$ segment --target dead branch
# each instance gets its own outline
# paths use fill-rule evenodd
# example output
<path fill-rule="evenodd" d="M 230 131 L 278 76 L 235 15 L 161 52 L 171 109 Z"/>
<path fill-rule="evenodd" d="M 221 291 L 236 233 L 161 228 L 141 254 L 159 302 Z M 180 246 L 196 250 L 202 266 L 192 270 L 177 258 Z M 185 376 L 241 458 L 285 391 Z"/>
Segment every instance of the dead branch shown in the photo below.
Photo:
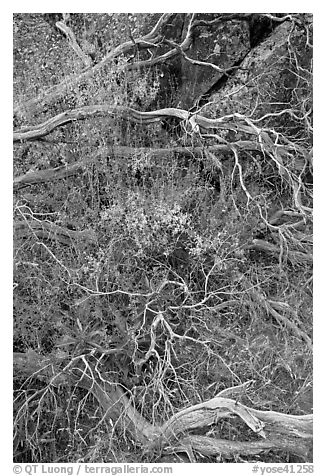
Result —
<path fill-rule="evenodd" d="M 154 27 L 148 34 L 136 39 L 133 38 L 112 49 L 101 61 L 91 68 L 87 56 L 80 48 L 76 41 L 72 32 L 64 23 L 58 21 L 57 27 L 66 34 L 73 48 L 82 59 L 88 68 L 78 75 L 73 75 L 39 95 L 23 103 L 18 104 L 14 109 L 14 115 L 30 109 L 35 111 L 49 104 L 62 96 L 65 92 L 91 77 L 116 58 L 122 55 L 129 53 L 136 45 L 138 49 L 147 49 L 156 48 L 163 39 L 162 32 L 163 27 L 169 22 L 174 15 L 166 13 L 162 15 Z M 195 14 L 191 15 L 185 38 L 181 44 L 173 48 L 160 56 L 133 63 L 126 63 L 124 68 L 129 70 L 152 66 L 165 62 L 183 52 L 187 51 L 191 47 L 193 35 L 195 29 L 202 26 L 210 26 L 229 21 L 236 20 L 248 20 L 252 17 L 252 13 L 240 14 L 233 14 L 224 14 L 210 21 L 204 20 L 194 20 Z M 287 15 L 281 18 L 275 17 L 269 14 L 261 14 L 262 17 L 266 17 L 273 21 L 280 23 L 287 21 L 300 23 L 298 19 L 291 15 Z"/>
<path fill-rule="evenodd" d="M 227 458 L 233 457 L 236 455 L 256 455 L 264 451 L 279 450 L 287 451 L 293 454 L 296 454 L 306 459 L 309 455 L 310 448 L 308 448 L 305 442 L 298 439 L 296 440 L 290 440 L 286 438 L 276 438 L 272 439 L 246 442 L 247 441 L 233 441 L 198 435 L 191 435 L 180 440 L 179 444 L 170 447 L 166 452 L 171 453 L 185 452 L 189 454 L 189 449 L 194 450 L 200 454 L 206 456 L 211 456 L 220 455 Z"/>
<path fill-rule="evenodd" d="M 253 135 L 257 135 L 258 129 L 249 124 L 239 116 L 211 119 L 182 109 L 172 108 L 167 108 L 146 112 L 138 111 L 129 107 L 112 107 L 108 105 L 94 105 L 92 106 L 86 106 L 71 110 L 68 110 L 57 115 L 40 124 L 33 126 L 25 127 L 18 131 L 14 132 L 13 137 L 14 142 L 38 139 L 47 135 L 58 127 L 79 120 L 83 120 L 90 117 L 105 116 L 115 116 L 130 120 L 133 122 L 143 124 L 149 124 L 161 121 L 164 117 L 171 117 L 176 118 L 189 124 L 193 132 L 198 132 L 199 128 L 208 129 L 212 129 L 231 130 L 237 132 L 242 132 Z"/>
<path fill-rule="evenodd" d="M 18 177 L 14 178 L 13 185 L 14 191 L 18 190 L 27 186 L 42 183 L 51 182 L 57 180 L 59 180 L 75 175 L 81 171 L 84 162 L 78 162 L 78 163 L 66 166 L 62 166 L 54 168 L 34 171 L 30 171 Z"/>
<path fill-rule="evenodd" d="M 187 157 L 192 157 L 196 160 L 201 160 L 209 158 L 214 163 L 214 158 L 217 159 L 212 155 L 207 155 L 207 151 L 212 154 L 220 152 L 226 152 L 231 151 L 232 147 L 236 147 L 241 150 L 260 150 L 260 145 L 252 141 L 239 141 L 231 143 L 209 146 L 204 148 L 200 147 L 186 147 L 152 148 L 142 147 L 136 148 L 125 146 L 114 146 L 108 149 L 108 156 L 123 159 L 128 159 L 139 156 L 146 157 L 150 159 L 171 157 L 180 154 Z M 81 172 L 86 165 L 93 163 L 97 161 L 97 156 L 92 156 L 76 163 L 64 166 L 42 170 L 30 171 L 13 179 L 13 187 L 14 191 L 19 190 L 27 186 L 59 180 L 75 175 Z M 225 158 L 221 157 L 222 161 Z"/>
<path fill-rule="evenodd" d="M 78 75 L 74 75 L 67 77 L 63 81 L 37 96 L 23 103 L 18 104 L 14 109 L 14 114 L 18 114 L 25 110 L 34 109 L 32 110 L 42 109 L 47 104 L 49 104 L 59 98 L 63 94 L 83 81 L 87 80 L 116 58 L 127 53 L 134 48 L 136 42 L 138 48 L 146 49 L 158 44 L 162 37 L 160 32 L 163 27 L 171 18 L 175 14 L 169 14 L 167 13 L 162 15 L 152 30 L 148 34 L 133 41 L 130 40 L 123 43 L 110 51 L 101 61 L 91 68 L 88 68 Z"/>
<path fill-rule="evenodd" d="M 250 294 L 257 304 L 267 311 L 270 315 L 274 317 L 277 322 L 282 326 L 286 327 L 290 332 L 301 340 L 302 339 L 307 345 L 310 350 L 312 350 L 312 343 L 311 339 L 307 334 L 307 333 L 300 329 L 298 325 L 287 317 L 285 314 L 286 311 L 289 312 L 289 309 L 286 303 L 276 301 L 268 300 L 262 293 L 255 289 L 250 289 L 250 284 L 248 282 L 248 287 L 250 290 Z M 281 315 L 279 311 L 283 312 Z"/>
<path fill-rule="evenodd" d="M 182 46 L 177 45 L 172 41 L 168 40 L 164 40 L 164 42 L 172 46 L 177 49 L 180 55 L 187 61 L 192 64 L 196 66 L 204 66 L 213 68 L 217 73 L 223 73 L 221 74 L 227 75 L 235 70 L 239 68 L 239 66 L 234 66 L 227 69 L 224 69 L 211 62 L 207 62 L 194 59 L 186 55 L 185 51 L 180 47 Z"/>
<path fill-rule="evenodd" d="M 217 118 L 210 118 L 178 108 L 167 108 L 146 112 L 138 111 L 129 107 L 112 107 L 106 104 L 102 105 L 87 106 L 61 113 L 36 126 L 26 127 L 14 133 L 13 138 L 14 142 L 38 139 L 45 136 L 58 127 L 75 121 L 97 116 L 119 117 L 137 123 L 146 125 L 159 122 L 166 117 L 171 117 L 179 119 L 186 130 L 197 137 L 204 138 L 200 131 L 212 129 L 246 134 L 254 137 L 260 147 L 260 151 L 277 167 L 279 175 L 287 181 L 292 190 L 294 203 L 297 209 L 304 215 L 313 211 L 303 201 L 305 188 L 302 182 L 301 176 L 293 171 L 290 158 L 294 151 L 299 155 L 305 158 L 309 155 L 308 151 L 300 145 L 298 146 L 290 141 L 280 134 L 275 134 L 275 131 L 258 127 L 257 123 L 260 119 L 252 120 L 246 116 L 236 113 Z M 252 199 L 244 184 L 242 174 L 242 167 L 239 161 L 237 143 L 229 147 L 234 155 L 236 164 L 234 169 L 238 168 L 242 188 L 246 194 L 248 201 Z M 216 138 L 217 141 L 227 145 L 227 141 L 215 134 L 207 134 L 207 137 Z M 295 255 L 296 259 L 303 257 L 300 255 Z M 240 141 L 241 146 L 246 141 Z"/>
<path fill-rule="evenodd" d="M 283 314 L 278 313 L 279 307 L 277 304 L 270 300 L 265 299 L 265 304 L 268 311 L 276 320 L 280 324 L 284 326 L 292 332 L 292 334 L 303 340 L 311 351 L 313 348 L 312 342 L 309 336 L 303 331 L 298 327 L 298 325 L 293 322 Z"/>
<path fill-rule="evenodd" d="M 84 65 L 88 68 L 92 65 L 92 59 L 86 54 L 84 52 L 78 44 L 75 36 L 72 30 L 66 24 L 66 23 L 58 21 L 57 23 L 56 21 L 56 27 L 65 34 L 71 47 L 75 51 L 79 58 L 83 61 Z"/>
<path fill-rule="evenodd" d="M 145 67 L 149 67 L 163 63 L 173 58 L 179 54 L 181 54 L 186 60 L 195 65 L 212 67 L 212 68 L 221 73 L 228 74 L 241 67 L 239 66 L 230 68 L 225 71 L 212 63 L 199 61 L 186 56 L 185 53 L 191 46 L 193 33 L 196 28 L 205 26 L 208 27 L 233 20 L 244 21 L 249 21 L 253 14 L 251 13 L 239 14 L 236 13 L 232 14 L 224 14 L 212 20 L 193 20 L 193 15 L 189 23 L 186 36 L 182 43 L 178 45 L 171 41 L 164 39 L 164 43 L 172 45 L 172 49 L 165 53 L 157 57 L 156 57 L 126 65 L 126 69 L 129 70 L 140 69 Z M 259 14 L 262 18 L 266 17 L 273 21 L 280 23 L 287 21 L 300 22 L 289 14 L 281 18 L 266 14 Z"/>
<path fill-rule="evenodd" d="M 30 127 L 26 127 L 17 132 L 14 132 L 13 140 L 14 142 L 27 140 L 31 140 L 46 136 L 48 134 L 58 127 L 77 120 L 83 120 L 90 117 L 103 116 L 116 116 L 132 120 L 133 122 L 144 123 L 151 123 L 156 122 L 165 117 L 175 117 L 184 120 L 188 120 L 189 114 L 187 111 L 179 109 L 171 108 L 148 112 L 141 112 L 128 107 L 113 107 L 106 105 L 96 105 L 94 106 L 86 106 L 76 109 L 63 112 L 38 125 Z"/>
<path fill-rule="evenodd" d="M 278 246 L 261 239 L 254 239 L 251 244 L 246 246 L 247 249 L 252 249 L 269 253 L 274 256 L 278 257 L 282 252 Z M 293 250 L 288 250 L 285 254 L 285 258 L 295 263 L 298 262 L 305 262 L 312 263 L 313 259 L 312 254 Z"/>
<path fill-rule="evenodd" d="M 193 31 L 199 25 L 197 21 L 193 21 L 194 15 L 192 13 L 188 27 L 186 36 L 182 43 L 179 45 L 172 44 L 173 48 L 167 52 L 159 56 L 146 60 L 140 61 L 127 65 L 127 70 L 139 69 L 156 65 L 163 63 L 173 58 L 181 52 L 179 51 L 183 52 L 189 49 L 192 43 L 192 39 Z"/>
<path fill-rule="evenodd" d="M 77 231 L 68 229 L 55 224 L 51 222 L 34 220 L 30 221 L 24 220 L 14 223 L 14 235 L 18 238 L 24 239 L 28 237 L 32 234 L 36 236 L 38 239 L 53 240 L 68 246 L 73 244 L 77 245 L 86 244 L 94 244 L 98 241 L 95 232 L 92 230 Z"/>
<path fill-rule="evenodd" d="M 175 451 L 199 452 L 205 455 L 213 455 L 220 454 L 226 456 L 237 454 L 253 454 L 274 449 L 290 451 L 305 458 L 311 449 L 313 430 L 313 418 L 311 414 L 301 416 L 284 414 L 272 411 L 262 411 L 247 407 L 234 400 L 218 396 L 212 399 L 179 411 L 161 426 L 151 425 L 136 409 L 118 384 L 108 382 L 104 377 L 99 378 L 99 372 L 90 365 L 85 356 L 78 356 L 70 365 L 66 365 L 64 372 L 59 370 L 59 362 L 53 363 L 53 359 L 40 356 L 33 350 L 28 353 L 14 354 L 14 364 L 19 372 L 26 376 L 48 381 L 48 384 L 56 386 L 68 381 L 89 391 L 97 399 L 105 414 L 105 418 L 113 419 L 123 425 L 130 435 L 143 445 L 145 451 L 157 450 L 170 452 Z M 195 430 L 202 429 L 206 427 L 216 428 L 219 421 L 236 415 L 251 429 L 256 437 L 252 441 L 242 442 L 237 442 L 211 437 L 193 434 Z M 191 431 L 191 435 L 186 434 Z"/>

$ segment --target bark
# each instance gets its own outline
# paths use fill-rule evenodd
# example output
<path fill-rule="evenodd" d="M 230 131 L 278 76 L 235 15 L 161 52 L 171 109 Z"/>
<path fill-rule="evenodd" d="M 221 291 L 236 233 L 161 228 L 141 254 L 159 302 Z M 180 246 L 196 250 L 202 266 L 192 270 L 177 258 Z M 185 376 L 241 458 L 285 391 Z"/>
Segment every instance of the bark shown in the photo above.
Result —
<path fill-rule="evenodd" d="M 116 116 L 136 123 L 147 124 L 158 122 L 167 117 L 176 118 L 185 122 L 185 125 L 189 125 L 192 132 L 199 132 L 201 128 L 205 130 L 213 129 L 230 130 L 237 132 L 243 132 L 252 135 L 257 135 L 258 129 L 247 124 L 247 121 L 235 114 L 232 118 L 219 118 L 213 119 L 207 118 L 199 114 L 192 113 L 182 109 L 172 108 L 167 108 L 146 112 L 138 111 L 129 107 L 112 107 L 108 105 L 95 105 L 93 106 L 86 106 L 63 112 L 36 126 L 25 127 L 18 131 L 14 132 L 13 137 L 14 142 L 38 139 L 47 135 L 59 127 L 72 122 L 98 116 L 103 117 L 109 117 Z"/>
<path fill-rule="evenodd" d="M 261 239 L 254 239 L 251 244 L 247 246 L 248 249 L 252 249 L 269 253 L 276 257 L 280 257 L 280 254 L 284 254 L 284 257 L 290 261 L 295 262 L 293 263 L 300 262 L 306 262 L 311 263 L 313 262 L 313 258 L 312 254 L 308 253 L 304 253 L 299 251 L 293 251 L 289 250 L 282 252 L 278 246 Z"/>
<path fill-rule="evenodd" d="M 13 186 L 14 191 L 18 190 L 27 186 L 37 184 L 55 181 L 59 180 L 75 175 L 81 171 L 83 166 L 84 162 L 79 162 L 72 165 L 66 166 L 62 166 L 54 168 L 29 172 L 25 174 L 15 178 L 14 177 Z"/>
<path fill-rule="evenodd" d="M 312 352 L 313 348 L 312 341 L 308 335 L 298 327 L 298 325 L 293 322 L 287 317 L 283 314 L 279 314 L 278 310 L 280 310 L 280 306 L 276 303 L 270 300 L 265 300 L 266 309 L 276 320 L 280 324 L 288 329 L 294 335 L 301 339 L 307 344 L 308 347 Z M 282 306 L 281 309 L 282 311 Z"/>
<path fill-rule="evenodd" d="M 136 148 L 125 146 L 115 146 L 108 149 L 107 153 L 108 157 L 113 157 L 123 159 L 129 159 L 141 155 L 151 159 L 171 157 L 180 154 L 184 156 L 188 156 L 198 160 L 209 160 L 214 164 L 218 159 L 212 154 L 220 152 L 229 152 L 233 147 L 237 147 L 241 150 L 260 150 L 260 145 L 252 141 L 240 141 L 228 144 L 221 144 L 213 146 L 209 146 L 204 148 L 200 147 L 181 147 L 159 148 L 150 148 L 142 147 Z M 13 184 L 14 192 L 27 186 L 59 180 L 75 175 L 81 172 L 86 165 L 93 163 L 97 161 L 97 157 L 95 156 L 70 165 L 35 171 L 30 171 L 13 179 Z M 223 156 L 218 158 L 223 160 Z"/>
<path fill-rule="evenodd" d="M 237 455 L 249 456 L 256 455 L 264 451 L 281 450 L 286 451 L 309 459 L 309 454 L 311 452 L 304 441 L 296 440 L 290 440 L 287 438 L 271 438 L 267 440 L 253 441 L 245 442 L 233 441 L 198 435 L 191 435 L 181 440 L 179 444 L 171 447 L 170 453 L 185 452 L 189 454 L 189 448 L 195 448 L 197 452 L 207 457 L 220 455 L 226 458 L 231 458 Z"/>
<path fill-rule="evenodd" d="M 69 43 L 78 56 L 83 62 L 84 64 L 87 68 L 91 66 L 92 64 L 92 59 L 87 55 L 86 55 L 78 44 L 75 36 L 72 30 L 63 22 L 58 21 L 56 24 L 57 28 L 65 34 L 69 42 Z"/>
<path fill-rule="evenodd" d="M 83 120 L 90 117 L 101 116 L 116 116 L 145 125 L 161 121 L 164 117 L 172 117 L 180 120 L 185 130 L 201 139 L 206 135 L 201 133 L 213 129 L 215 134 L 206 134 L 208 138 L 215 139 L 218 143 L 229 144 L 226 140 L 216 134 L 216 130 L 239 132 L 252 136 L 256 139 L 261 151 L 273 162 L 278 169 L 278 173 L 291 184 L 295 206 L 303 213 L 311 213 L 311 209 L 302 203 L 302 196 L 303 190 L 301 177 L 293 173 L 291 164 L 286 163 L 294 152 L 300 159 L 304 159 L 304 163 L 309 163 L 310 157 L 308 151 L 303 147 L 289 141 L 279 134 L 275 143 L 272 139 L 274 131 L 260 128 L 248 118 L 240 114 L 235 113 L 224 117 L 216 118 L 208 118 L 196 113 L 192 113 L 183 109 L 167 108 L 146 112 L 138 111 L 129 107 L 112 107 L 108 105 L 96 105 L 94 106 L 87 106 L 61 113 L 38 125 L 24 128 L 14 133 L 13 142 L 38 139 L 47 135 L 58 127 L 77 120 Z M 241 168 L 237 153 L 238 149 L 236 142 L 234 146 L 228 145 L 234 154 L 235 161 L 240 173 L 240 180 L 242 180 Z M 249 200 L 251 198 L 243 183 L 240 183 Z M 243 143 L 248 141 L 239 141 Z"/>
<path fill-rule="evenodd" d="M 251 296 L 258 305 L 263 309 L 267 311 L 270 315 L 274 317 L 277 322 L 283 327 L 287 328 L 288 331 L 297 337 L 305 342 L 310 350 L 313 348 L 312 341 L 305 331 L 304 331 L 293 321 L 297 321 L 297 315 L 286 303 L 278 301 L 274 301 L 266 298 L 263 294 L 252 288 L 250 291 Z M 248 289 L 250 289 L 250 284 L 248 281 Z M 292 321 L 288 316 L 292 317 Z"/>
<path fill-rule="evenodd" d="M 86 389 L 97 399 L 103 410 L 106 418 L 119 422 L 134 440 L 142 445 L 145 451 L 152 452 L 157 450 L 163 452 L 165 448 L 170 452 L 187 452 L 191 460 L 194 451 L 206 455 L 217 455 L 230 456 L 236 454 L 256 454 L 262 451 L 275 450 L 288 451 L 306 458 L 311 451 L 313 428 L 313 418 L 312 414 L 304 415 L 289 415 L 272 411 L 262 411 L 250 408 L 232 399 L 219 396 L 182 410 L 178 412 L 161 425 L 153 425 L 149 422 L 138 412 L 119 385 L 110 383 L 102 377 L 98 378 L 99 370 L 86 361 L 84 356 L 81 360 L 82 364 L 76 364 L 76 357 L 70 366 L 73 370 L 66 366 L 64 371 L 59 371 L 59 363 L 39 355 L 34 350 L 27 353 L 14 353 L 14 364 L 18 372 L 22 373 L 27 377 L 39 378 L 54 386 L 69 382 Z M 235 416 L 239 418 L 253 431 L 253 441 L 233 441 L 194 434 L 209 426 L 216 431 L 219 420 Z"/>
<path fill-rule="evenodd" d="M 38 239 L 53 240 L 67 246 L 74 245 L 78 246 L 90 244 L 96 244 L 97 240 L 96 234 L 93 230 L 75 231 L 62 227 L 51 222 L 34 220 L 32 221 L 19 221 L 14 224 L 14 235 L 18 238 L 22 238 L 24 239 L 28 237 L 32 234 L 38 238 Z"/>

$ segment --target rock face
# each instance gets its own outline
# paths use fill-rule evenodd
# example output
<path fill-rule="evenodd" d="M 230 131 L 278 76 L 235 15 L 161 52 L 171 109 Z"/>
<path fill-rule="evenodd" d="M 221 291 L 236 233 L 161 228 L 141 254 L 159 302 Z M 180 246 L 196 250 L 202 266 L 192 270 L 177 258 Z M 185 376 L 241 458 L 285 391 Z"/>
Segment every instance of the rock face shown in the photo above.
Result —
<path fill-rule="evenodd" d="M 220 105 L 219 111 L 207 110 L 215 116 L 219 114 L 223 115 L 235 112 L 247 114 L 254 110 L 256 114 L 265 114 L 272 111 L 277 102 L 282 103 L 282 109 L 285 103 L 290 102 L 291 96 L 295 90 L 299 95 L 301 87 L 295 72 L 295 61 L 299 61 L 301 67 L 307 68 L 307 74 L 312 58 L 312 49 L 306 45 L 305 32 L 298 28 L 293 29 L 293 23 L 285 22 L 280 25 L 261 43 L 250 51 L 242 63 L 241 67 L 229 81 L 217 92 L 211 96 L 210 100 Z"/>
<path fill-rule="evenodd" d="M 213 23 L 194 28 L 191 47 L 186 52 L 186 58 L 180 54 L 162 68 L 163 73 L 160 79 L 160 98 L 162 103 L 176 107 L 188 109 L 195 105 L 198 100 L 205 94 L 224 76 L 223 71 L 240 62 L 250 50 L 249 23 L 245 20 L 233 20 L 235 21 Z M 171 23 L 164 28 L 164 37 L 169 40 L 180 45 L 187 35 L 191 14 L 177 14 Z M 216 14 L 197 14 L 195 21 L 201 21 L 210 22 L 216 19 Z M 157 54 L 166 53 L 170 48 L 165 46 L 158 49 Z M 192 59 L 206 64 L 199 65 L 191 63 Z M 209 65 L 209 63 L 221 68 L 221 72 Z"/>
<path fill-rule="evenodd" d="M 312 49 L 307 42 L 307 26 L 312 20 L 310 15 L 303 15 L 303 25 L 294 24 L 291 20 L 279 24 L 257 14 L 241 19 L 236 19 L 225 22 L 212 23 L 195 29 L 191 46 L 185 55 L 192 60 L 210 63 L 217 66 L 228 73 L 220 72 L 207 64 L 194 64 L 185 57 L 180 55 L 171 62 L 161 83 L 162 92 L 171 87 L 171 77 L 175 78 L 172 86 L 177 89 L 172 106 L 187 109 L 204 104 L 206 100 L 217 102 L 222 108 L 214 114 L 225 114 L 236 111 L 246 113 L 253 110 L 257 97 L 270 103 L 272 93 L 274 102 L 287 100 L 287 96 L 292 95 L 291 90 L 296 88 L 297 80 L 293 63 L 298 59 L 302 67 L 309 70 L 312 57 Z M 186 14 L 178 14 L 165 36 L 180 44 L 186 36 L 189 20 Z M 210 22 L 216 18 L 216 14 L 202 14 L 196 16 L 196 20 L 203 20 Z M 215 112 L 207 109 L 210 113 Z"/>
<path fill-rule="evenodd" d="M 186 53 L 187 57 L 199 61 L 214 64 L 225 71 L 243 59 L 250 49 L 249 38 L 249 27 L 247 21 L 232 21 L 227 23 L 215 24 L 198 29 L 195 33 L 191 48 Z M 225 75 L 208 65 L 196 65 L 184 58 L 179 57 L 178 61 L 180 65 L 181 73 L 181 86 L 179 92 L 179 102 L 178 107 L 187 109 L 191 107 L 219 81 Z M 213 19 L 215 15 L 203 15 L 199 18 L 209 21 Z M 183 32 L 183 38 L 186 33 L 186 25 Z"/>
<path fill-rule="evenodd" d="M 212 107 L 208 106 L 203 110 L 211 117 L 215 117 L 236 112 L 250 115 L 254 111 L 255 117 L 282 109 L 288 104 L 292 104 L 295 95 L 298 105 L 300 101 L 305 103 L 303 115 L 311 108 L 313 104 L 301 100 L 309 95 L 309 84 L 311 84 L 312 62 L 312 48 L 309 42 L 309 23 L 311 19 L 308 14 L 305 19 L 306 25 L 295 25 L 289 21 L 277 25 L 258 45 L 248 50 L 241 50 L 240 56 L 244 54 L 244 58 L 238 70 L 223 81 L 216 76 L 211 79 L 212 83 L 216 82 L 207 95 L 209 102 L 215 103 Z M 205 89 L 204 82 L 196 90 Z M 300 79 L 297 74 L 299 67 L 301 72 Z M 235 56 L 233 56 L 233 65 L 235 62 Z M 277 118 L 278 124 L 280 124 L 280 118 Z M 186 85 L 182 85 L 185 91 Z M 289 117 L 283 119 L 288 121 Z"/>

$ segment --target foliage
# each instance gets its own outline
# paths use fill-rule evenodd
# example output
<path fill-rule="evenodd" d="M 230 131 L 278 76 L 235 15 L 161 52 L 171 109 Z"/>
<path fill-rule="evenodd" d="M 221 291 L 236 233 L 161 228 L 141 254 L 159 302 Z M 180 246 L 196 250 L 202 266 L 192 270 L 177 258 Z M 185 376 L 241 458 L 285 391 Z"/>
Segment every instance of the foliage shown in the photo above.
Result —
<path fill-rule="evenodd" d="M 82 172 L 75 176 L 22 189 L 15 193 L 14 221 L 27 223 L 45 221 L 73 231 L 89 230 L 97 236 L 97 244 L 42 239 L 30 228 L 28 236 L 15 236 L 14 275 L 14 351 L 44 354 L 64 368 L 94 360 L 101 379 L 121 384 L 138 411 L 151 422 L 161 424 L 179 409 L 211 397 L 226 388 L 252 381 L 250 389 L 242 395 L 242 402 L 262 409 L 302 414 L 308 412 L 312 370 L 310 338 L 312 330 L 312 284 L 310 259 L 312 227 L 312 177 L 309 163 L 299 170 L 301 148 L 312 149 L 310 48 L 302 38 L 289 46 L 289 56 L 280 76 L 271 68 L 249 86 L 256 101 L 254 108 L 250 98 L 237 104 L 227 99 L 221 105 L 214 101 L 204 107 L 204 113 L 213 117 L 238 113 L 282 143 L 293 145 L 291 156 L 269 155 L 267 138 L 260 151 L 208 152 L 215 139 L 189 133 L 181 127 L 136 124 L 126 119 L 100 118 L 72 123 L 51 133 L 51 139 L 17 144 L 14 150 L 14 175 L 28 172 L 83 161 Z M 120 423 L 109 424 L 91 393 L 66 381 L 58 386 L 16 373 L 15 380 L 15 460 L 19 462 L 63 461 L 97 462 L 148 461 Z M 40 90 L 59 82 L 62 76 L 80 72 L 82 66 L 62 36 L 46 24 L 41 14 L 17 14 L 14 18 L 15 102 L 32 97 Z M 62 110 L 103 103 L 146 111 L 161 107 L 161 68 L 127 70 L 130 56 L 122 56 L 91 79 L 75 87 L 59 101 L 40 114 L 25 113 L 15 126 L 41 122 Z M 131 37 L 125 18 L 133 27 L 133 38 L 153 25 L 156 17 L 82 14 L 73 16 L 72 25 L 82 45 L 98 62 L 103 51 Z M 220 438 L 251 440 L 243 426 L 228 420 L 221 425 Z M 295 461 L 297 456 L 270 453 L 255 457 L 257 461 Z M 128 159 L 113 155 L 115 146 L 132 146 L 135 151 Z M 221 133 L 222 143 L 248 139 L 244 133 Z M 167 148 L 166 157 L 149 155 L 143 148 Z M 254 240 L 272 243 L 274 251 L 253 246 Z M 186 152 L 193 145 L 207 151 L 200 157 Z M 301 203 L 294 192 L 298 176 L 303 187 Z M 223 27 L 224 38 L 231 49 L 232 41 Z M 185 145 L 184 153 L 173 153 L 178 145 Z M 171 102 L 176 95 L 172 79 Z M 263 124 L 254 121 L 267 114 Z M 222 461 L 214 456 L 203 461 Z M 111 354 L 108 350 L 123 349 Z"/>

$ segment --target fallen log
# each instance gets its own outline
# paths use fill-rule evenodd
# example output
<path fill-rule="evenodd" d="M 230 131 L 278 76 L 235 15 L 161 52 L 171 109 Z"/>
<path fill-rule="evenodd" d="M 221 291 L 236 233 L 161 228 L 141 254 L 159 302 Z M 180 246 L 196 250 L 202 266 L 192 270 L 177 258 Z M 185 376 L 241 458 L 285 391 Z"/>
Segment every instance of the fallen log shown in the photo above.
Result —
<path fill-rule="evenodd" d="M 247 245 L 245 249 L 250 249 L 264 252 L 269 253 L 278 258 L 282 252 L 282 251 L 277 245 L 273 244 L 261 239 L 253 239 L 251 243 Z M 300 262 L 298 263 L 304 262 L 313 263 L 313 258 L 312 254 L 299 251 L 295 250 L 290 250 L 283 253 L 286 259 L 295 263 Z"/>
<path fill-rule="evenodd" d="M 218 395 L 210 400 L 191 406 L 178 412 L 161 425 L 154 425 L 147 421 L 136 409 L 124 390 L 116 383 L 111 383 L 99 374 L 99 369 L 89 362 L 84 355 L 75 358 L 60 371 L 60 361 L 53 362 L 53 358 L 40 356 L 34 350 L 27 353 L 14 354 L 14 364 L 17 371 L 24 373 L 26 377 L 39 378 L 54 386 L 61 385 L 66 381 L 86 389 L 97 399 L 103 410 L 106 419 L 111 419 L 122 426 L 137 443 L 141 443 L 145 452 L 164 454 L 164 453 L 187 452 L 191 460 L 196 452 L 209 456 L 215 455 L 232 456 L 241 454 L 246 455 L 251 455 L 270 450 L 288 451 L 307 460 L 311 454 L 313 430 L 313 414 L 303 415 L 289 415 L 273 411 L 263 411 L 248 407 L 230 398 L 226 398 Z M 216 429 L 221 419 L 229 418 L 237 416 L 253 431 L 253 439 L 249 441 L 232 441 L 194 433 L 205 428 Z M 224 390 L 223 395 L 228 393 Z"/>
<path fill-rule="evenodd" d="M 77 231 L 68 229 L 55 224 L 51 222 L 34 220 L 30 221 L 22 220 L 14 223 L 14 235 L 18 238 L 26 238 L 32 234 L 34 234 L 38 239 L 42 239 L 54 241 L 57 241 L 62 244 L 69 246 L 75 244 L 75 245 L 88 244 L 96 244 L 97 240 L 97 236 L 93 230 L 89 230 Z"/>
<path fill-rule="evenodd" d="M 13 187 L 14 191 L 18 190 L 27 186 L 42 183 L 50 182 L 63 179 L 71 176 L 75 175 L 82 170 L 83 162 L 79 162 L 74 164 L 66 166 L 62 166 L 43 170 L 31 171 L 26 173 L 13 179 Z"/>
<path fill-rule="evenodd" d="M 113 107 L 109 105 L 99 104 L 100 105 L 85 106 L 71 110 L 67 110 L 55 116 L 40 124 L 33 126 L 25 127 L 20 130 L 13 133 L 13 142 L 15 142 L 38 139 L 47 135 L 57 128 L 66 124 L 79 120 L 84 120 L 90 117 L 116 116 L 136 123 L 145 124 L 149 124 L 161 121 L 163 118 L 170 117 L 176 118 L 188 124 L 193 132 L 199 132 L 199 128 L 208 129 L 216 129 L 238 131 L 257 136 L 257 129 L 247 125 L 237 118 L 236 121 L 231 121 L 221 118 L 211 119 L 198 114 L 194 114 L 184 109 L 172 108 L 165 108 L 157 110 L 145 112 L 128 107 L 117 106 Z"/>
<path fill-rule="evenodd" d="M 231 151 L 232 147 L 237 147 L 241 150 L 260 150 L 259 144 L 252 141 L 238 141 L 227 144 L 220 144 L 203 148 L 201 147 L 182 147 L 158 148 L 148 148 L 144 147 L 136 148 L 125 146 L 115 146 L 108 149 L 107 152 L 108 157 L 113 157 L 121 159 L 130 159 L 134 157 L 143 156 L 150 159 L 162 159 L 180 154 L 187 157 L 192 157 L 197 160 L 207 159 L 207 151 L 211 154 L 222 152 L 227 152 Z M 92 156 L 76 163 L 42 170 L 30 171 L 13 179 L 13 187 L 14 191 L 18 190 L 27 186 L 59 180 L 75 175 L 81 172 L 86 165 L 96 162 L 98 158 L 97 156 Z M 213 166 L 218 159 L 213 156 L 209 154 L 209 158 Z"/>

